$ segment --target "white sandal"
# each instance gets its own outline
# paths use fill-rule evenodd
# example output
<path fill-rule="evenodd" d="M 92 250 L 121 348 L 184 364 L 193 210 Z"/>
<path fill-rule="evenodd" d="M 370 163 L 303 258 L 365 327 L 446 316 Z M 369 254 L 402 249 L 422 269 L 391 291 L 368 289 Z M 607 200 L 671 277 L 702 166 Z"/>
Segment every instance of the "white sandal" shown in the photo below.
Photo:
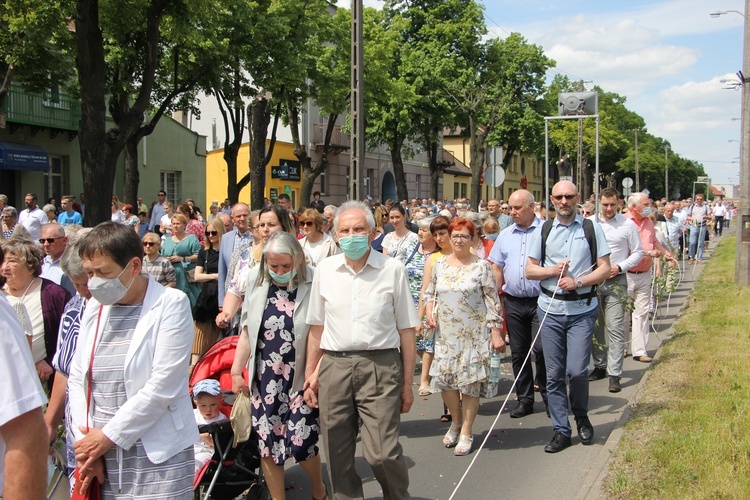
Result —
<path fill-rule="evenodd" d="M 451 423 L 449 430 L 445 434 L 443 439 L 443 443 L 448 449 L 457 445 L 461 428 L 461 425 L 457 424 Z"/>
<path fill-rule="evenodd" d="M 469 436 L 462 434 L 459 437 L 458 442 L 454 450 L 454 456 L 464 456 L 469 454 L 471 450 L 473 441 L 473 436 Z"/>

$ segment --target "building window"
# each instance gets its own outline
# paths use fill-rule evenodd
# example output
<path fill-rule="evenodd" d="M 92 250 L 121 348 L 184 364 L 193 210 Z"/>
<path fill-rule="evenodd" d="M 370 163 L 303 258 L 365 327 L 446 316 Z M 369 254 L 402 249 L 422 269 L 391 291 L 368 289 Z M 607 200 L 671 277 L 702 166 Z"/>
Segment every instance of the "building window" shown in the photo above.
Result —
<path fill-rule="evenodd" d="M 48 199 L 53 198 L 56 200 L 57 206 L 59 206 L 63 190 L 63 159 L 59 157 L 50 156 L 50 168 L 49 172 L 45 173 L 45 190 L 44 199 L 40 206 L 44 205 Z"/>
<path fill-rule="evenodd" d="M 457 199 L 459 197 L 460 187 L 458 182 L 454 182 L 453 197 L 453 199 Z"/>
<path fill-rule="evenodd" d="M 325 195 L 327 191 L 326 189 L 327 183 L 327 177 L 325 172 L 322 172 L 319 176 L 320 187 L 319 188 L 321 195 Z"/>
<path fill-rule="evenodd" d="M 421 175 L 416 175 L 416 198 L 420 198 L 422 197 L 421 192 Z"/>
<path fill-rule="evenodd" d="M 161 171 L 161 189 L 165 191 L 167 200 L 171 201 L 174 205 L 181 203 L 181 172 L 177 171 Z"/>
<path fill-rule="evenodd" d="M 373 194 L 375 191 L 375 183 L 376 175 L 374 169 L 366 169 L 367 174 L 365 179 L 366 185 L 365 191 L 367 195 L 372 198 L 377 198 Z"/>
<path fill-rule="evenodd" d="M 461 193 L 460 197 L 463 198 L 467 198 L 467 183 L 461 183 Z"/>

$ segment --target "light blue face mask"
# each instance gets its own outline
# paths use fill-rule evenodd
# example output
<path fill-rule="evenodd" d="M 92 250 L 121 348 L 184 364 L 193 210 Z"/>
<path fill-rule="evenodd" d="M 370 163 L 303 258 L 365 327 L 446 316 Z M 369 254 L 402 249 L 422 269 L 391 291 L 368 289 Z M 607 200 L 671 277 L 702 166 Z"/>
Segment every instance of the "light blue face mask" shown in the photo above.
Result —
<path fill-rule="evenodd" d="M 644 207 L 643 209 L 642 207 L 641 215 L 642 217 L 646 217 L 650 216 L 653 212 L 653 208 L 651 207 Z"/>
<path fill-rule="evenodd" d="M 492 241 L 496 241 L 496 240 L 499 235 L 499 233 L 488 233 L 484 236 L 488 239 Z"/>
<path fill-rule="evenodd" d="M 297 273 L 296 269 L 293 269 L 290 271 L 281 275 L 276 274 L 273 270 L 269 269 L 268 271 L 271 278 L 278 283 L 287 284 L 295 277 Z"/>
<path fill-rule="evenodd" d="M 357 260 L 364 256 L 370 247 L 368 235 L 354 234 L 339 239 L 340 246 L 344 254 L 352 260 Z"/>

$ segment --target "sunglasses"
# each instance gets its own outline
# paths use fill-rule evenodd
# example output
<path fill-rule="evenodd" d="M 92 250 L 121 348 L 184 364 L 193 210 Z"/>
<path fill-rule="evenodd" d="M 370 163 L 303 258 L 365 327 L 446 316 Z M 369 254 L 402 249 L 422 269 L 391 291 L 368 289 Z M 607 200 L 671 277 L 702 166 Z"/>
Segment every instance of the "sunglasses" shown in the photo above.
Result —
<path fill-rule="evenodd" d="M 303 227 L 312 226 L 314 226 L 314 222 L 312 221 L 300 221 L 299 225 Z"/>
<path fill-rule="evenodd" d="M 218 235 L 218 231 L 206 231 L 205 234 L 205 236 L 214 236 Z"/>
<path fill-rule="evenodd" d="M 154 242 L 143 242 L 143 246 L 148 247 L 154 246 L 158 244 Z"/>
<path fill-rule="evenodd" d="M 40 240 L 39 238 L 39 243 L 43 245 L 45 242 L 49 244 L 50 244 L 54 243 L 57 239 L 61 239 L 59 238 L 41 238 Z"/>
<path fill-rule="evenodd" d="M 575 199 L 578 195 L 571 194 L 567 194 L 565 195 L 552 195 L 552 198 L 557 201 L 561 201 L 564 197 L 567 200 L 571 200 Z"/>

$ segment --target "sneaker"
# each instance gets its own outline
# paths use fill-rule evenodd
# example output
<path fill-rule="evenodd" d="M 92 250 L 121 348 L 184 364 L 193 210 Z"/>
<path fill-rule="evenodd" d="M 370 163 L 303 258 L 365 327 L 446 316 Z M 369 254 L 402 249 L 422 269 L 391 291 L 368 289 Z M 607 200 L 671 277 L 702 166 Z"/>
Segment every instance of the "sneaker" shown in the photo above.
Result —
<path fill-rule="evenodd" d="M 620 377 L 613 376 L 609 376 L 609 392 L 612 393 L 617 393 L 621 391 Z"/>

